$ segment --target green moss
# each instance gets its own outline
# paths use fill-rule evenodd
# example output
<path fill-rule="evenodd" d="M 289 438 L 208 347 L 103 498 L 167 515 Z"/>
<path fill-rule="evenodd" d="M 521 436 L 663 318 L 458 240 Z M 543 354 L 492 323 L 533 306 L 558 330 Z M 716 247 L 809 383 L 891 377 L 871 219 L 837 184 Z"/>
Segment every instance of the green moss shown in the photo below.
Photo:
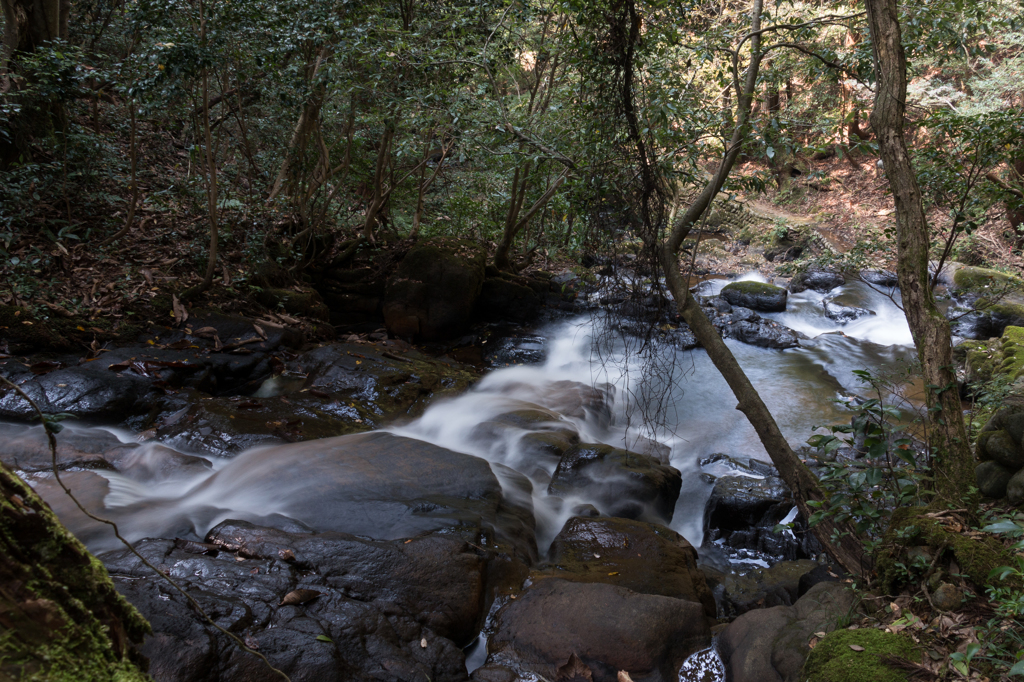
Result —
<path fill-rule="evenodd" d="M 753 281 L 745 281 L 741 282 L 734 282 L 727 285 L 723 288 L 723 291 L 728 290 L 735 291 L 752 296 L 763 295 L 772 295 L 785 290 L 780 287 L 765 283 Z"/>
<path fill-rule="evenodd" d="M 1024 292 L 1024 280 L 1014 276 L 994 270 L 975 267 L 964 267 L 954 272 L 954 284 L 956 288 L 977 293 L 983 293 L 996 288 L 1006 288 Z"/>
<path fill-rule="evenodd" d="M 875 568 L 880 580 L 882 588 L 886 593 L 895 594 L 908 577 L 905 566 L 909 563 L 903 555 L 906 547 L 923 545 L 933 548 L 941 548 L 952 553 L 960 568 L 960 573 L 980 587 L 990 583 L 988 576 L 996 567 L 1014 564 L 1014 557 L 996 538 L 989 536 L 977 538 L 946 530 L 938 521 L 924 516 L 929 510 L 924 507 L 901 509 L 895 513 L 890 528 L 885 535 L 886 548 L 879 552 Z M 1019 589 L 1019 582 L 1010 581 L 1006 585 Z"/>
<path fill-rule="evenodd" d="M 1000 372 L 1009 375 L 1011 379 L 1016 379 L 1024 375 L 1024 327 L 1007 326 L 1002 337 L 1001 346 L 1003 360 L 1000 366 Z"/>
<path fill-rule="evenodd" d="M 0 565 L 0 582 L 9 587 L 0 593 L 0 613 L 5 614 L 0 629 L 0 679 L 26 681 L 140 682 L 148 679 L 127 642 L 139 642 L 150 631 L 148 623 L 115 589 L 105 569 L 57 519 L 48 506 L 22 481 L 5 467 L 0 467 L 0 554 L 6 558 Z"/>
<path fill-rule="evenodd" d="M 908 678 L 906 673 L 888 666 L 881 660 L 885 656 L 896 656 L 919 661 L 920 654 L 916 651 L 912 640 L 902 635 L 889 633 L 876 629 L 866 628 L 854 630 L 836 630 L 821 640 L 808 656 L 801 673 L 800 679 L 816 682 L 906 682 Z M 864 650 L 856 651 L 850 647 L 855 646 Z"/>

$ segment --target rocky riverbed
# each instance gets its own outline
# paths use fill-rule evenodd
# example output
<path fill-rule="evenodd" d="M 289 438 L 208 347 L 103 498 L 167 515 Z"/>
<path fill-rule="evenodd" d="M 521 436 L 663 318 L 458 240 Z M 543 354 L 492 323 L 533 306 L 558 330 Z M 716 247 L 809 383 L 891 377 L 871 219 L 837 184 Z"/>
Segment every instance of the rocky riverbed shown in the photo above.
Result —
<path fill-rule="evenodd" d="M 690 416 L 651 429 L 636 410 L 651 406 L 650 387 L 628 383 L 640 367 L 623 358 L 633 339 L 648 338 L 671 353 L 688 353 L 697 345 L 663 294 L 640 298 L 617 291 L 621 278 L 588 283 L 569 273 L 542 286 L 492 276 L 490 288 L 538 307 L 546 300 L 549 321 L 592 310 L 559 330 L 476 323 L 459 342 L 425 352 L 386 328 L 312 346 L 295 330 L 218 314 L 199 315 L 175 327 L 153 328 L 132 345 L 77 354 L 5 357 L 0 370 L 46 411 L 76 418 L 58 437 L 57 467 L 84 507 L 115 521 L 141 554 L 190 592 L 216 625 L 233 633 L 295 680 L 553 680 L 574 653 L 598 680 L 713 679 L 757 680 L 796 679 L 812 637 L 855 608 L 855 601 L 795 513 L 791 496 L 694 356 L 689 376 L 676 364 L 663 378 L 664 390 L 678 390 Z M 883 301 L 832 273 L 818 273 L 781 288 L 765 282 L 714 283 L 702 292 L 704 308 L 757 382 L 776 382 L 765 395 L 788 435 L 806 438 L 812 419 L 849 419 L 829 406 L 805 415 L 815 397 L 856 394 L 844 370 L 899 355 L 899 334 Z M 84 517 L 53 480 L 51 457 L 40 427 L 0 425 L 0 459 L 29 481 L 106 565 L 118 587 L 154 626 L 142 649 L 157 680 L 270 680 L 276 676 L 261 660 L 241 650 L 113 537 L 108 527 Z M 468 320 L 474 305 L 439 308 L 390 306 L 400 328 L 435 329 L 437 314 Z M 31 421 L 33 410 L 14 391 L 2 390 L 0 417 Z M 440 294 L 422 283 L 402 285 L 420 303 Z M 482 376 L 482 367 L 511 367 Z"/>

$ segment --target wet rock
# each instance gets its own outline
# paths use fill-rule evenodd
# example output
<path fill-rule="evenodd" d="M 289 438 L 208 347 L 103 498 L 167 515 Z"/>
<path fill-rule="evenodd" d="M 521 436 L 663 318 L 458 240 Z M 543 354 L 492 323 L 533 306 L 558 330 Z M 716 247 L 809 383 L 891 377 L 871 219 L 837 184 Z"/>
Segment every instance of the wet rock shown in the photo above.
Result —
<path fill-rule="evenodd" d="M 493 367 L 502 367 L 510 365 L 529 364 L 538 364 L 544 361 L 546 354 L 546 348 L 547 340 L 543 337 L 523 334 L 503 337 L 492 341 L 486 341 L 483 350 L 483 360 Z"/>
<path fill-rule="evenodd" d="M 579 444 L 565 453 L 555 471 L 548 490 L 549 494 L 565 497 L 578 494 L 591 502 L 605 515 L 659 522 L 670 522 L 681 486 L 681 475 L 675 468 L 665 465 L 653 457 L 601 444 Z"/>
<path fill-rule="evenodd" d="M 261 398 L 211 398 L 195 392 L 183 392 L 161 402 L 161 414 L 155 423 L 158 438 L 172 447 L 224 457 L 230 457 L 253 447 L 311 440 L 367 431 L 373 426 L 362 407 L 310 396 L 297 399 L 283 397 Z"/>
<path fill-rule="evenodd" d="M 801 339 L 808 337 L 774 321 L 765 319 L 749 308 L 726 303 L 727 308 L 720 306 L 716 307 L 716 303 L 723 300 L 717 297 L 713 297 L 707 300 L 704 309 L 710 320 L 724 338 L 734 338 L 748 344 L 768 348 L 783 349 L 798 346 Z M 694 337 L 692 344 L 698 345 Z M 685 330 L 692 338 L 692 332 Z M 720 313 L 719 308 L 726 311 Z"/>
<path fill-rule="evenodd" d="M 509 320 L 521 323 L 528 322 L 536 317 L 541 305 L 541 300 L 535 291 L 524 283 L 498 277 L 490 277 L 484 280 L 479 297 L 476 302 L 474 317 L 481 320 Z"/>
<path fill-rule="evenodd" d="M 819 583 L 791 607 L 781 606 L 750 611 L 733 621 L 720 635 L 718 641 L 719 651 L 726 665 L 729 680 L 733 682 L 798 682 L 802 666 L 810 650 L 807 644 L 815 632 L 835 630 L 837 621 L 853 612 L 858 599 L 857 595 L 840 583 Z"/>
<path fill-rule="evenodd" d="M 801 582 L 805 575 L 820 567 L 819 563 L 806 559 L 793 561 L 782 561 L 768 568 L 756 568 L 743 575 L 729 572 L 722 572 L 706 566 L 702 567 L 709 586 L 713 592 L 718 609 L 717 615 L 721 618 L 733 618 L 755 609 L 777 606 L 792 606 L 801 595 Z"/>
<path fill-rule="evenodd" d="M 841 324 L 847 323 L 863 317 L 876 314 L 874 312 L 866 309 L 852 306 L 844 306 L 831 300 L 824 300 L 823 305 L 825 316 Z"/>
<path fill-rule="evenodd" d="M 318 347 L 280 365 L 278 371 L 255 389 L 252 397 L 211 398 L 186 392 L 169 395 L 160 400 L 158 414 L 149 424 L 157 427 L 161 439 L 179 448 L 230 456 L 253 446 L 301 441 L 360 432 L 383 426 L 399 419 L 417 416 L 435 399 L 463 391 L 478 377 L 474 369 L 451 362 L 445 363 L 413 351 L 397 355 L 384 346 L 337 343 Z"/>
<path fill-rule="evenodd" d="M 814 270 L 797 274 L 792 279 L 789 286 L 789 290 L 793 293 L 799 293 L 808 289 L 816 291 L 820 293 L 826 293 L 836 288 L 845 284 L 845 278 L 841 273 Z"/>
<path fill-rule="evenodd" d="M 88 478 L 74 483 L 82 488 L 83 503 L 91 510 L 117 521 L 124 535 L 130 539 L 158 536 L 200 540 L 210 528 L 228 515 L 291 532 L 297 530 L 343 532 L 383 540 L 411 537 L 439 530 L 489 548 L 502 547 L 530 564 L 537 558 L 530 481 L 506 468 L 501 471 L 504 487 L 487 461 L 381 431 L 246 451 L 188 489 L 186 503 L 170 497 L 109 507 L 103 503 L 110 488 L 105 479 L 90 472 L 68 472 Z M 63 503 L 63 492 L 50 483 L 33 481 L 67 526 L 96 552 L 118 545 L 107 527 L 56 508 Z"/>
<path fill-rule="evenodd" d="M 237 522 L 225 522 L 212 531 L 208 539 L 224 550 L 215 556 L 194 555 L 177 548 L 170 540 L 145 540 L 137 544 L 140 552 L 189 590 L 220 625 L 236 632 L 294 680 L 353 680 L 466 679 L 462 647 L 473 639 L 497 581 L 490 576 L 490 567 L 501 561 L 456 538 L 428 535 L 405 542 L 376 542 L 340 533 L 287 533 Z M 156 578 L 128 551 L 115 551 L 102 556 L 120 591 L 147 617 L 155 631 L 142 648 L 157 679 L 189 682 L 209 679 L 212 672 L 223 682 L 274 679 L 273 674 L 257 658 L 244 654 L 200 618 L 173 588 Z M 283 595 L 303 589 L 318 596 L 306 602 L 281 606 Z"/>
<path fill-rule="evenodd" d="M 464 531 L 482 543 L 504 542 L 513 546 L 522 556 L 535 557 L 531 499 L 510 499 L 505 494 L 487 461 L 419 441 L 380 432 L 310 441 L 247 452 L 244 456 L 235 458 L 190 494 L 213 500 L 240 499 L 264 500 L 264 513 L 274 511 L 321 531 L 335 531 L 387 540 L 445 529 L 451 532 Z"/>
<path fill-rule="evenodd" d="M 749 344 L 765 348 L 784 349 L 799 346 L 800 339 L 807 337 L 772 320 L 759 319 L 755 321 L 744 321 L 727 327 L 727 336 Z"/>
<path fill-rule="evenodd" d="M 772 466 L 753 459 L 743 462 L 721 455 L 714 455 L 701 461 L 702 467 L 729 472 L 714 479 L 714 486 L 705 507 L 705 546 L 716 545 L 726 549 L 734 561 L 752 558 L 775 561 L 813 558 L 821 551 L 817 542 L 807 530 L 805 521 L 799 516 L 791 517 L 794 507 L 790 491 Z M 775 531 L 775 527 L 787 519 L 794 524 L 792 530 Z"/>
<path fill-rule="evenodd" d="M 748 281 L 730 283 L 724 287 L 721 293 L 721 297 L 732 305 L 745 307 L 760 312 L 782 312 L 786 310 L 787 291 L 780 287 L 765 283 Z"/>
<path fill-rule="evenodd" d="M 1006 496 L 1008 484 L 1014 474 L 1012 470 L 995 461 L 987 461 L 979 464 L 975 470 L 978 489 L 985 497 L 1000 499 Z"/>
<path fill-rule="evenodd" d="M 533 673 L 554 680 L 558 669 L 575 653 L 592 671 L 594 682 L 616 682 L 619 670 L 625 670 L 635 682 L 677 682 L 679 668 L 690 654 L 709 646 L 711 637 L 701 604 L 663 596 L 637 593 L 622 587 L 598 583 L 581 583 L 548 578 L 528 589 L 516 599 L 507 603 L 496 615 L 494 634 L 489 641 L 487 666 L 474 676 L 474 680 L 499 680 L 503 669 Z"/>
<path fill-rule="evenodd" d="M 148 402 L 160 395 L 152 387 L 149 379 L 133 374 L 116 373 L 107 369 L 108 363 L 82 365 L 57 370 L 38 376 L 11 371 L 15 363 L 9 361 L 0 366 L 0 371 L 36 402 L 40 410 L 49 414 L 68 414 L 81 418 L 116 422 L 128 415 L 145 410 Z M 33 419 L 36 413 L 21 396 L 7 386 L 0 386 L 0 417 L 12 419 Z"/>
<path fill-rule="evenodd" d="M 895 272 L 884 270 L 862 270 L 860 274 L 861 278 L 866 282 L 877 287 L 896 288 L 899 286 L 898 277 Z"/>
<path fill-rule="evenodd" d="M 483 284 L 486 254 L 478 244 L 469 240 L 434 238 L 419 242 L 411 248 L 388 283 L 383 306 L 383 312 L 388 331 L 399 337 L 438 340 L 456 337 L 463 333 L 472 319 L 472 313 Z"/>
<path fill-rule="evenodd" d="M 78 469 L 96 469 L 116 471 L 138 482 L 164 481 L 171 478 L 192 476 L 210 470 L 209 460 L 175 451 L 163 445 L 152 443 L 124 443 L 108 430 L 72 425 L 65 427 L 57 438 L 57 466 L 59 470 Z M 30 473 L 51 471 L 52 455 L 42 426 L 28 427 L 0 423 L 0 440 L 4 443 L 0 453 L 0 461 L 17 470 Z"/>
<path fill-rule="evenodd" d="M 697 564 L 697 552 L 681 535 L 661 525 L 616 518 L 595 518 L 576 516 L 567 521 L 552 543 L 549 554 L 549 569 L 533 574 L 533 581 L 543 578 L 558 578 L 578 582 L 597 582 L 620 586 L 639 593 L 660 595 L 702 603 L 707 617 L 715 617 L 715 600 Z"/>

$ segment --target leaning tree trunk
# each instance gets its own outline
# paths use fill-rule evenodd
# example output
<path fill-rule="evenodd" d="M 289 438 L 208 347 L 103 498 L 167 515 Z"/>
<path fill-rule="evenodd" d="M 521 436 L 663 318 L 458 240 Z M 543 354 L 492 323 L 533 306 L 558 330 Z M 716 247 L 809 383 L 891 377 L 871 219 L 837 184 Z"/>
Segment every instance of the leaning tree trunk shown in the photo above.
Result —
<path fill-rule="evenodd" d="M 866 0 L 878 86 L 870 122 L 878 140 L 884 168 L 895 201 L 897 230 L 897 270 L 903 305 L 922 366 L 929 417 L 930 439 L 934 454 L 933 468 L 938 501 L 959 503 L 974 480 L 974 462 L 964 422 L 952 355 L 950 328 L 948 321 L 936 306 L 929 282 L 929 226 L 924 212 L 921 192 L 908 152 L 904 131 L 907 85 L 905 52 L 902 45 L 896 0 Z"/>
<path fill-rule="evenodd" d="M 736 124 L 721 164 L 712 178 L 675 224 L 668 238 L 658 247 L 658 259 L 665 274 L 666 284 L 677 304 L 679 312 L 733 392 L 738 404 L 737 408 L 746 416 L 785 483 L 790 487 L 799 510 L 806 519 L 813 513 L 808 503 L 827 500 L 827 494 L 790 446 L 773 417 L 726 344 L 689 291 L 679 265 L 678 255 L 680 247 L 692 228 L 710 207 L 738 158 L 749 126 L 754 92 L 757 84 L 760 64 L 760 17 L 764 1 L 755 0 L 751 9 L 750 60 L 738 98 Z M 865 555 L 862 545 L 848 524 L 838 524 L 825 518 L 811 530 L 815 536 L 838 563 L 852 574 L 865 574 L 872 566 L 872 559 Z"/>
<path fill-rule="evenodd" d="M 134 650 L 133 643 L 140 643 L 150 629 L 144 618 L 116 591 L 105 569 L 60 522 L 44 501 L 6 466 L 0 463 L 0 679 L 72 679 L 87 682 L 131 682 L 147 680 L 145 659 Z"/>

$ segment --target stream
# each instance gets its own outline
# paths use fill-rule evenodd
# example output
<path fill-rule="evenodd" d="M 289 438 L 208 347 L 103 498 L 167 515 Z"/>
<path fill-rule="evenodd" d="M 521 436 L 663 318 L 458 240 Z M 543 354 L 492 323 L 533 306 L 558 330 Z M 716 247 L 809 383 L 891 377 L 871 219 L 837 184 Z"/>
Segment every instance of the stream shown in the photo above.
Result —
<path fill-rule="evenodd" d="M 543 361 L 492 370 L 468 393 L 433 405 L 417 420 L 385 430 L 489 461 L 515 471 L 532 480 L 538 544 L 542 553 L 574 509 L 591 501 L 584 490 L 570 499 L 548 495 L 546 488 L 558 460 L 538 463 L 524 448 L 523 437 L 536 431 L 575 431 L 583 443 L 600 443 L 657 455 L 682 473 L 682 488 L 670 525 L 699 548 L 702 540 L 702 511 L 711 487 L 701 480 L 701 459 L 716 453 L 769 461 L 753 429 L 735 406 L 735 397 L 702 350 L 681 351 L 667 345 L 635 352 L 636 340 L 608 330 L 601 316 L 587 316 L 546 326 L 522 344 L 533 353 L 542 345 Z M 856 395 L 868 396 L 865 385 L 851 373 L 855 370 L 881 371 L 913 357 L 912 340 L 903 314 L 887 295 L 860 282 L 851 282 L 825 295 L 812 290 L 790 295 L 786 312 L 762 314 L 808 336 L 798 348 L 782 350 L 763 349 L 732 340 L 726 341 L 793 447 L 801 446 L 816 428 L 850 421 L 850 412 L 834 401 Z M 109 471 L 98 472 L 111 484 L 105 505 L 116 510 L 138 509 L 135 515 L 121 514 L 128 539 L 154 536 L 191 525 L 199 538 L 224 518 L 261 519 L 275 515 L 288 516 L 292 498 L 308 486 L 301 476 L 274 480 L 273 469 L 301 465 L 301 457 L 267 457 L 263 446 L 229 459 L 204 455 L 211 468 L 142 481 Z M 822 301 L 828 297 L 875 312 L 843 325 L 824 316 Z M 538 409 L 548 412 L 550 419 L 494 430 L 480 429 L 503 414 Z M 94 552 L 116 546 L 105 533 L 88 542 Z M 716 295 L 727 282 L 710 279 L 700 293 Z M 107 428 L 125 443 L 135 440 L 130 433 Z M 598 388 L 580 399 L 579 386 Z M 757 275 L 747 275 L 740 280 L 764 280 Z M 275 480 L 272 493 L 263 482 Z M 70 426 L 82 433 L 90 427 Z"/>

